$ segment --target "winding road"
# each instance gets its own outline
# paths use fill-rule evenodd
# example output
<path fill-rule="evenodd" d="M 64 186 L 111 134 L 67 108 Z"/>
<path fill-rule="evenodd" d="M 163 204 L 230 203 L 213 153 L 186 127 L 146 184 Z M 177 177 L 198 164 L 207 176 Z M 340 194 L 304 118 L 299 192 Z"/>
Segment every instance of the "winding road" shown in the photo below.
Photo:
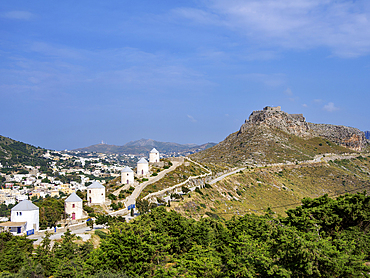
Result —
<path fill-rule="evenodd" d="M 291 162 L 281 163 L 267 164 L 258 166 L 254 168 L 276 167 L 291 166 L 296 167 L 300 167 L 303 165 L 312 164 L 326 163 L 338 159 L 351 159 L 365 154 L 339 154 L 328 154 L 317 155 L 311 160 L 303 161 L 296 163 Z M 183 163 L 177 162 L 173 162 L 173 166 L 168 169 L 161 172 L 156 177 L 152 177 L 146 182 L 141 183 L 140 185 L 136 187 L 133 193 L 129 196 L 125 202 L 126 208 L 116 211 L 109 213 L 111 216 L 118 215 L 124 215 L 130 212 L 126 209 L 130 205 L 135 204 L 137 198 L 146 186 L 155 182 L 159 180 L 164 177 L 164 175 L 176 169 L 176 168 Z M 148 199 L 155 196 L 160 195 L 184 185 L 190 180 L 212 175 L 212 172 L 205 167 L 201 164 L 192 160 L 186 156 L 185 159 L 198 165 L 203 169 L 207 171 L 208 173 L 197 176 L 190 177 L 185 181 L 170 187 L 150 194 L 144 197 L 143 199 Z M 231 175 L 235 174 L 240 171 L 247 169 L 246 167 L 240 167 L 222 175 L 208 182 L 211 185 L 216 183 Z M 118 192 L 117 196 L 122 188 L 121 188 L 114 192 Z"/>

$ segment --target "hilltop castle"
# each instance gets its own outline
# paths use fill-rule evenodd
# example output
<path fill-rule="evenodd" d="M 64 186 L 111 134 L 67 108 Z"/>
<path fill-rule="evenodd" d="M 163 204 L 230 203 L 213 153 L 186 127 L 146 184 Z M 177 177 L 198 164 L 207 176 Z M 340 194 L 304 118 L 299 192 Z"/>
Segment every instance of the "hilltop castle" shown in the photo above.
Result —
<path fill-rule="evenodd" d="M 308 123 L 303 115 L 304 114 L 289 114 L 286 112 L 282 111 L 280 106 L 274 107 L 267 106 L 262 109 L 264 110 L 253 111 L 249 117 L 241 127 L 238 134 L 245 132 L 253 126 L 265 126 L 279 129 L 285 132 L 304 138 L 322 137 L 355 151 L 361 151 L 366 146 L 367 142 L 364 132 L 363 132 L 356 128 L 326 124 L 320 124 Z"/>

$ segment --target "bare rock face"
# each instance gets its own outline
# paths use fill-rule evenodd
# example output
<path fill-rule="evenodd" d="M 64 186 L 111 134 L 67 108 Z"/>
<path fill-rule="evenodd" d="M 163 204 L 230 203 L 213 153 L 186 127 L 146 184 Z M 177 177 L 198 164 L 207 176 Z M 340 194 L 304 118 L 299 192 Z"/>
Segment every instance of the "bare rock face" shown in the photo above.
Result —
<path fill-rule="evenodd" d="M 340 145 L 356 151 L 360 151 L 366 146 L 367 142 L 364 132 L 363 132 L 356 128 L 351 127 L 341 126 L 326 124 L 320 124 L 308 123 L 313 133 L 317 136 L 323 137 Z"/>
<path fill-rule="evenodd" d="M 241 127 L 239 132 L 243 132 L 253 126 L 259 125 L 263 125 L 280 129 L 285 132 L 301 137 L 311 137 L 310 128 L 308 124 L 302 114 L 289 114 L 281 110 L 280 106 L 276 107 L 266 107 L 261 111 L 253 111 L 249 118 Z"/>
<path fill-rule="evenodd" d="M 254 126 L 266 126 L 276 128 L 288 133 L 305 138 L 310 138 L 320 136 L 352 150 L 360 151 L 367 145 L 367 140 L 364 133 L 358 129 L 350 127 L 325 124 L 319 124 L 307 123 L 302 114 L 289 114 L 281 110 L 280 106 L 276 107 L 266 107 L 262 110 L 258 111 L 253 111 L 249 118 L 241 127 L 239 131 L 239 134 L 244 132 Z"/>

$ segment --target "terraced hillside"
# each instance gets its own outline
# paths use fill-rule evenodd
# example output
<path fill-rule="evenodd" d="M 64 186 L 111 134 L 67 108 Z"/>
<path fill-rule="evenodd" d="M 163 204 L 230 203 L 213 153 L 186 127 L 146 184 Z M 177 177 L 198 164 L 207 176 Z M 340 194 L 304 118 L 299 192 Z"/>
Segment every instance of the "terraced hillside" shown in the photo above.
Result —
<path fill-rule="evenodd" d="M 327 163 L 323 162 L 312 164 L 295 165 L 280 167 L 265 167 L 245 170 L 228 177 L 217 183 L 186 195 L 185 199 L 176 203 L 172 202 L 172 209 L 194 218 L 200 218 L 206 215 L 228 219 L 235 215 L 250 213 L 264 214 L 269 207 L 276 213 L 285 214 L 286 210 L 298 206 L 303 197 L 318 197 L 324 195 L 335 196 L 351 192 L 370 190 L 370 157 L 360 157 L 356 158 L 331 161 Z"/>
<path fill-rule="evenodd" d="M 191 159 L 205 165 L 215 173 L 221 168 L 245 167 L 243 171 L 234 174 L 194 192 L 184 199 L 174 204 L 174 209 L 186 215 L 197 218 L 205 216 L 229 218 L 235 215 L 249 213 L 264 213 L 269 207 L 278 213 L 283 213 L 288 209 L 299 205 L 302 198 L 309 197 L 317 197 L 327 194 L 333 196 L 357 191 L 370 190 L 370 170 L 369 145 L 364 133 L 355 128 L 322 124 L 307 123 L 302 114 L 291 114 L 281 111 L 281 107 L 266 107 L 262 110 L 254 111 L 237 132 L 232 133 L 223 141 L 213 147 L 195 154 L 191 155 Z M 328 154 L 332 154 L 338 159 L 334 161 L 328 161 Z M 320 160 L 319 155 L 326 159 Z M 352 159 L 342 159 L 350 156 Z"/>
<path fill-rule="evenodd" d="M 189 163 L 186 165 L 184 164 L 179 166 L 173 171 L 167 174 L 160 180 L 146 187 L 141 193 L 139 199 L 143 198 L 149 194 L 155 192 L 165 189 L 185 181 L 190 177 L 198 176 L 207 173 L 206 171 L 194 163 Z"/>

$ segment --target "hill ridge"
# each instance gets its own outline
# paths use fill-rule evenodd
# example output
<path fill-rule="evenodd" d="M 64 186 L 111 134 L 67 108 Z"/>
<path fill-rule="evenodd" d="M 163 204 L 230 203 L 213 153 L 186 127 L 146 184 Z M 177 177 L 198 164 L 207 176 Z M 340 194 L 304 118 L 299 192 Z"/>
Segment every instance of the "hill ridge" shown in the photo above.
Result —
<path fill-rule="evenodd" d="M 215 145 L 215 143 L 206 143 L 201 145 L 193 144 L 182 144 L 171 142 L 164 142 L 158 141 L 151 139 L 145 139 L 143 138 L 138 140 L 129 142 L 121 146 L 105 144 L 98 144 L 92 145 L 88 147 L 75 149 L 71 151 L 82 151 L 91 152 L 110 153 L 127 154 L 138 155 L 146 155 L 153 147 L 158 149 L 161 153 L 169 155 L 172 154 L 182 154 L 184 155 L 202 150 Z"/>
<path fill-rule="evenodd" d="M 308 123 L 302 114 L 288 114 L 287 112 L 281 111 L 281 107 L 267 107 L 262 110 L 252 112 L 250 116 L 241 127 L 238 131 L 229 135 L 221 142 L 213 147 L 193 155 L 193 157 L 201 162 L 231 165 L 254 165 L 262 163 L 276 163 L 288 161 L 301 161 L 311 159 L 316 155 L 327 153 L 334 153 L 336 154 L 363 150 L 367 147 L 368 143 L 364 133 L 356 128 L 326 124 L 318 124 Z"/>

